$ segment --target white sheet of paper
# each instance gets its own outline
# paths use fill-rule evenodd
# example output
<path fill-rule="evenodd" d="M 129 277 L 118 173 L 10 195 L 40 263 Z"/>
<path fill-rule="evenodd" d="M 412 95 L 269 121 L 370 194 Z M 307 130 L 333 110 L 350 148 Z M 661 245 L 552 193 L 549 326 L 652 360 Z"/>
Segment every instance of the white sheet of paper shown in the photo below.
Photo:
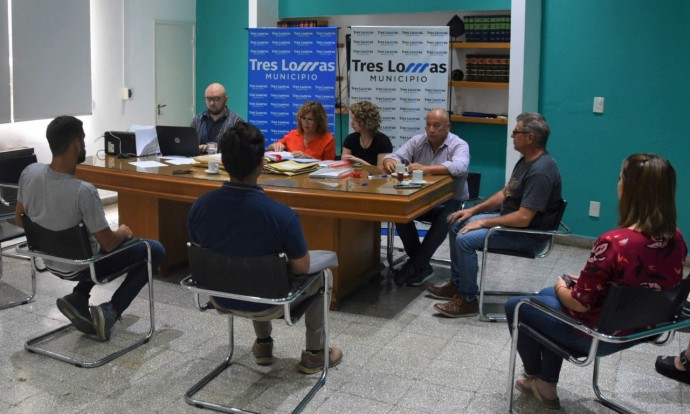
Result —
<path fill-rule="evenodd" d="M 195 163 L 194 159 L 192 158 L 174 158 L 172 159 L 166 159 L 165 162 L 169 164 L 176 165 L 187 165 Z"/>
<path fill-rule="evenodd" d="M 166 164 L 158 162 L 159 161 L 150 161 L 146 160 L 148 161 L 141 161 L 129 162 L 129 164 L 134 166 L 138 168 L 145 168 L 162 167 L 166 166 Z"/>

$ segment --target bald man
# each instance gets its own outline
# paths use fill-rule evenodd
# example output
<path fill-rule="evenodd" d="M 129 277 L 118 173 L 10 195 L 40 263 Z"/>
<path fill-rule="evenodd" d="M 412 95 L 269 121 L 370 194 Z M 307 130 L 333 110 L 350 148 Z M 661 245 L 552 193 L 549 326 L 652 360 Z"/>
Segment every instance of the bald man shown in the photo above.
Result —
<path fill-rule="evenodd" d="M 195 116 L 190 125 L 196 129 L 200 140 L 200 150 L 203 154 L 207 151 L 209 142 L 218 142 L 224 132 L 239 122 L 244 120 L 240 116 L 227 107 L 227 96 L 224 86 L 218 83 L 213 83 L 206 88 L 205 93 L 206 110 Z"/>

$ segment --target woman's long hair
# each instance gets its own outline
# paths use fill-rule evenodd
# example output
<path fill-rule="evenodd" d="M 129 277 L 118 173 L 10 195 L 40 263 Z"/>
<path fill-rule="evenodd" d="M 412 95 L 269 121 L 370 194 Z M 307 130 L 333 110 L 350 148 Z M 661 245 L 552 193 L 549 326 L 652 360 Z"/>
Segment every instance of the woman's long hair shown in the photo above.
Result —
<path fill-rule="evenodd" d="M 668 161 L 654 154 L 632 154 L 623 163 L 621 175 L 622 185 L 622 191 L 619 203 L 619 227 L 626 227 L 635 226 L 639 231 L 655 239 L 672 239 L 675 233 L 677 216 L 675 203 L 676 181 L 676 174 L 674 169 Z"/>

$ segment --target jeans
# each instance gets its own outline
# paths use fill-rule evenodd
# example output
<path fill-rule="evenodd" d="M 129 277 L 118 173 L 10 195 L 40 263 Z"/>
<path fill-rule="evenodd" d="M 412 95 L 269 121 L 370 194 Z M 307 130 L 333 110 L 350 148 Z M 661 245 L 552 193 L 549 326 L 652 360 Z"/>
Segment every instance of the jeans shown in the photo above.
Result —
<path fill-rule="evenodd" d="M 137 261 L 142 261 L 139 266 L 128 272 L 124 280 L 114 293 L 111 299 L 112 306 L 118 314 L 124 312 L 148 281 L 147 263 L 143 261 L 147 254 L 145 243 L 138 243 L 134 246 L 124 250 L 95 263 L 96 274 L 114 274 Z M 91 290 L 95 285 L 91 278 L 90 271 L 87 269 L 74 278 L 79 281 L 72 292 L 81 294 L 88 298 Z M 153 240 L 146 240 L 151 246 L 151 263 L 153 272 L 159 267 L 165 256 L 165 250 L 160 242 Z M 102 248 L 100 254 L 106 253 Z"/>
<path fill-rule="evenodd" d="M 528 305 L 522 305 L 520 311 L 519 320 L 525 323 L 559 344 L 567 344 L 567 348 L 582 355 L 588 354 L 591 343 L 591 337 L 586 336 L 568 325 L 559 321 Z M 546 382 L 553 383 L 558 382 L 563 359 L 545 346 L 528 335 L 520 333 L 518 340 L 517 350 L 523 362 L 525 373 L 529 375 L 535 375 Z M 538 296 L 532 296 L 550 308 L 562 312 L 562 307 L 553 287 L 548 287 L 539 292 Z M 615 344 L 600 342 L 597 353 L 601 357 L 630 347 L 640 342 L 632 342 L 621 344 Z M 517 302 L 525 296 L 512 298 L 504 305 L 508 324 L 512 336 L 512 323 Z"/>
<path fill-rule="evenodd" d="M 461 203 L 459 200 L 448 200 L 443 204 L 438 206 L 416 218 L 414 220 L 431 222 L 431 226 L 424 237 L 422 242 L 420 242 L 418 232 L 414 221 L 402 224 L 396 224 L 396 228 L 401 239 L 406 253 L 417 271 L 419 271 L 428 266 L 432 256 L 445 239 L 448 232 L 448 226 L 447 217 L 452 213 L 458 210 Z"/>
<path fill-rule="evenodd" d="M 487 213 L 473 216 L 466 221 L 453 223 L 450 227 L 450 241 L 449 245 L 451 260 L 451 279 L 458 290 L 463 296 L 465 301 L 470 302 L 477 300 L 477 296 L 479 289 L 477 282 L 478 264 L 477 249 L 482 249 L 484 245 L 484 240 L 489 228 L 478 229 L 462 234 L 461 230 L 467 223 L 484 218 L 497 217 L 500 213 Z M 536 253 L 543 249 L 544 242 L 535 241 L 532 235 L 525 234 L 502 232 L 493 232 L 490 238 L 489 247 L 522 252 Z"/>

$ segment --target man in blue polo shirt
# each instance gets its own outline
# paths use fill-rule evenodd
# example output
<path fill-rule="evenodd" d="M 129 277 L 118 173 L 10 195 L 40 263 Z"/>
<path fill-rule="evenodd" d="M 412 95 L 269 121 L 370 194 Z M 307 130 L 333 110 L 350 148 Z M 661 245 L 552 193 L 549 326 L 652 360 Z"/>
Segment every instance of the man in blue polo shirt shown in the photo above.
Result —
<path fill-rule="evenodd" d="M 191 126 L 195 128 L 199 137 L 199 144 L 200 152 L 204 153 L 207 152 L 209 142 L 217 143 L 225 131 L 243 119 L 227 107 L 227 101 L 228 99 L 225 88 L 220 83 L 213 83 L 206 88 L 205 93 L 205 100 L 207 109 L 193 118 Z"/>
<path fill-rule="evenodd" d="M 230 181 L 225 182 L 221 188 L 202 195 L 193 205 L 189 213 L 188 224 L 191 240 L 203 247 L 215 252 L 232 256 L 254 257 L 284 252 L 288 257 L 292 275 L 306 274 L 310 265 L 310 258 L 299 217 L 292 209 L 268 197 L 256 183 L 262 172 L 265 140 L 261 132 L 254 126 L 244 122 L 239 122 L 222 136 L 219 144 L 223 165 L 230 175 Z M 212 303 L 217 310 L 252 318 L 257 338 L 252 349 L 257 364 L 268 365 L 273 362 L 272 350 L 273 345 L 271 320 L 282 316 L 283 307 L 252 303 L 222 298 L 212 298 Z M 305 312 L 306 348 L 297 367 L 299 371 L 308 374 L 321 371 L 323 367 L 323 334 L 324 322 L 322 309 L 324 305 L 322 296 L 317 296 Z M 336 366 L 342 360 L 342 351 L 336 347 L 330 347 L 329 366 Z M 322 283 L 314 283 L 303 297 L 308 297 L 322 287 Z"/>

